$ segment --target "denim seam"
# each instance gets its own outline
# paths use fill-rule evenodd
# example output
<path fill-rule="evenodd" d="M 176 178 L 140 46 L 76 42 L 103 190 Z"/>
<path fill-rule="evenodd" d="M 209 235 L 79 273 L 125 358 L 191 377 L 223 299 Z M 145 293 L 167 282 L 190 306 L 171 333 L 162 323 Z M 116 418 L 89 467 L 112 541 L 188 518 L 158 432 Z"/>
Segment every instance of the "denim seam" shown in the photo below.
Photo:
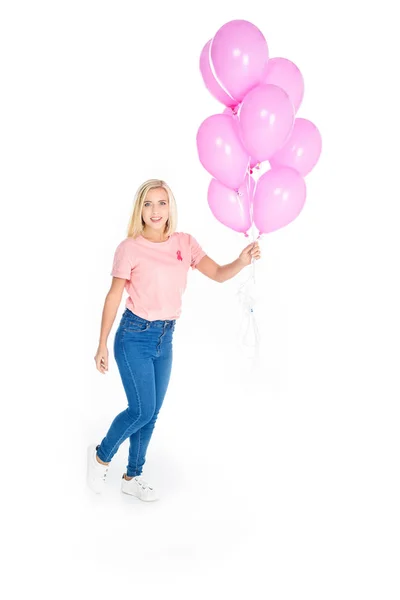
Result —
<path fill-rule="evenodd" d="M 121 343 L 124 357 L 130 373 L 135 388 L 136 394 L 138 400 L 139 414 L 138 418 L 132 423 L 126 429 L 119 439 L 115 444 L 111 451 L 113 454 L 115 448 L 121 444 L 124 439 L 129 436 L 125 435 L 133 425 L 134 426 L 141 417 L 142 415 L 141 404 L 139 394 L 137 388 L 136 382 L 126 356 L 125 347 L 121 339 Z M 103 462 L 109 462 L 108 460 Z"/>
<path fill-rule="evenodd" d="M 159 351 L 160 349 L 161 351 L 161 347 L 162 339 L 164 336 L 166 332 L 166 329 L 164 324 L 163 329 L 163 331 L 161 333 L 156 349 L 157 355 Z"/>
<path fill-rule="evenodd" d="M 129 333 L 130 332 L 136 333 L 140 333 L 148 331 L 150 327 L 150 325 L 149 325 L 142 329 L 135 329 L 132 327 L 130 327 L 130 323 L 128 323 L 124 325 L 124 331 Z"/>
<path fill-rule="evenodd" d="M 135 472 L 136 473 L 137 473 L 138 467 L 138 462 L 140 450 L 141 434 L 141 429 L 139 429 L 139 433 L 138 450 L 136 459 Z"/>

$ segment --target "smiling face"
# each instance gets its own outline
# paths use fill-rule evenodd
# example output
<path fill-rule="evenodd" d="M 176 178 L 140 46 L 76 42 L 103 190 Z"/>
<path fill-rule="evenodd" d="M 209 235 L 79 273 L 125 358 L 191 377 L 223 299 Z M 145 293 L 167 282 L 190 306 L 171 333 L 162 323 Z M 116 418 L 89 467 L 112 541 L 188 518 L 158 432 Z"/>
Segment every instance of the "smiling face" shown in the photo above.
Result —
<path fill-rule="evenodd" d="M 145 224 L 145 230 L 151 230 L 155 232 L 163 232 L 167 222 L 169 214 L 169 201 L 167 191 L 163 188 L 154 188 L 149 190 L 143 205 L 142 213 L 142 217 Z"/>

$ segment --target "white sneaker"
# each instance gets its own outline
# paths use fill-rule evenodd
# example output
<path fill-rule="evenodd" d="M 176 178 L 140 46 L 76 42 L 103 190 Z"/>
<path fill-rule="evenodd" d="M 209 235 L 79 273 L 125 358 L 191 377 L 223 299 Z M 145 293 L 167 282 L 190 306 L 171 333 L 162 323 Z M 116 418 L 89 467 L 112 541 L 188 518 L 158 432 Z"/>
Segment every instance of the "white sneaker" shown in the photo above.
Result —
<path fill-rule="evenodd" d="M 108 465 L 104 465 L 98 462 L 96 458 L 97 448 L 96 444 L 93 444 L 88 447 L 87 454 L 87 481 L 88 485 L 92 491 L 99 494 L 104 490 L 105 483 L 108 470 Z"/>
<path fill-rule="evenodd" d="M 146 501 L 154 501 L 159 499 L 159 498 L 156 492 L 148 483 L 143 480 L 141 476 L 136 476 L 129 480 L 125 479 L 124 474 L 122 477 L 121 489 L 122 493 L 123 493 L 135 496 L 141 500 Z"/>

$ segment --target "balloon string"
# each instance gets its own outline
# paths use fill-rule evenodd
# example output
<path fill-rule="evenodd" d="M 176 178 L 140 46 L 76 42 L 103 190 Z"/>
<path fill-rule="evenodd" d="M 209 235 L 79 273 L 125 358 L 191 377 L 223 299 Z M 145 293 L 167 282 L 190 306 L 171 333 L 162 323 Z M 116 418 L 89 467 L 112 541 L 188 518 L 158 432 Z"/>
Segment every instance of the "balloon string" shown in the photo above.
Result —
<path fill-rule="evenodd" d="M 243 346 L 250 347 L 254 352 L 253 357 L 255 366 L 259 364 L 260 337 L 259 328 L 257 322 L 255 310 L 255 299 L 251 291 L 251 288 L 255 289 L 256 279 L 256 270 L 255 259 L 252 258 L 250 273 L 246 280 L 240 284 L 236 294 L 239 302 L 242 306 L 242 314 L 241 331 L 243 331 L 241 342 Z M 256 241 L 255 227 L 253 221 L 252 201 L 251 203 L 250 210 L 252 226 L 251 231 L 253 243 Z M 250 176 L 246 174 L 246 184 L 248 196 L 251 202 L 250 193 Z"/>

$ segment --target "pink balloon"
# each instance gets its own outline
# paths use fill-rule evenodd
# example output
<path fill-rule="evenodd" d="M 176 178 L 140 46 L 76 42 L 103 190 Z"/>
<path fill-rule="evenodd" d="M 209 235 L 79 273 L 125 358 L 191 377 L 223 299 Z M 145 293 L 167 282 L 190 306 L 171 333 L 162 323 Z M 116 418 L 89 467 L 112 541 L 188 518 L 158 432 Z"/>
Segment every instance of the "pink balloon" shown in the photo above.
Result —
<path fill-rule="evenodd" d="M 263 79 L 263 83 L 267 83 L 275 85 L 283 89 L 288 95 L 294 106 L 294 112 L 297 112 L 301 104 L 304 93 L 304 82 L 301 72 L 295 64 L 286 58 L 271 58 L 267 65 L 265 77 Z"/>
<path fill-rule="evenodd" d="M 304 177 L 314 168 L 321 154 L 322 142 L 320 133 L 316 126 L 310 121 L 306 119 L 296 118 L 293 129 L 287 141 L 283 147 L 274 154 L 270 161 L 271 167 L 287 166 L 296 170 Z"/>
<path fill-rule="evenodd" d="M 251 174 L 252 174 L 255 168 L 259 170 L 262 163 L 258 159 L 251 156 L 250 155 L 249 172 Z"/>
<path fill-rule="evenodd" d="M 242 142 L 249 154 L 257 158 L 259 162 L 267 160 L 283 146 L 291 132 L 294 120 L 294 110 L 293 105 L 285 91 L 275 85 L 267 84 L 262 84 L 249 92 L 244 99 L 239 109 L 239 119 Z"/>
<path fill-rule="evenodd" d="M 228 115 L 233 117 L 237 117 L 237 112 L 235 108 L 236 107 L 226 107 L 223 112 L 222 114 L 228 114 Z"/>
<path fill-rule="evenodd" d="M 273 232 L 285 226 L 294 220 L 300 213 L 304 205 L 306 197 L 306 185 L 302 176 L 296 170 L 286 167 L 276 169 L 272 169 L 264 174 L 258 179 L 253 202 L 253 216 L 254 222 L 260 233 L 260 234 Z"/>
<path fill-rule="evenodd" d="M 227 114 L 231 116 L 234 120 L 235 124 L 237 128 L 237 134 L 240 139 L 241 135 L 238 116 L 236 110 L 237 107 L 227 107 L 223 112 L 223 114 Z M 260 162 L 257 158 L 250 156 L 249 166 L 251 170 L 252 169 L 257 166 Z"/>
<path fill-rule="evenodd" d="M 210 93 L 220 102 L 228 107 L 232 106 L 233 107 L 237 105 L 237 101 L 233 99 L 227 94 L 223 90 L 216 80 L 211 70 L 209 58 L 209 51 L 211 43 L 210 39 L 204 47 L 201 53 L 200 60 L 200 70 L 205 84 Z"/>
<path fill-rule="evenodd" d="M 229 115 L 223 114 L 216 114 L 205 119 L 200 126 L 198 130 L 196 139 L 199 158 L 202 165 L 212 176 L 228 187 L 236 190 L 243 182 L 245 178 L 249 162 L 249 156 L 239 139 L 233 119 Z"/>
<path fill-rule="evenodd" d="M 245 20 L 233 20 L 223 25 L 217 32 L 211 42 L 210 58 L 217 80 L 225 91 L 239 102 L 250 90 L 261 82 L 265 71 L 269 56 L 267 43 L 263 34 L 256 26 Z"/>
<path fill-rule="evenodd" d="M 251 177 L 248 175 L 245 182 L 240 186 L 238 191 L 233 190 L 225 186 L 216 179 L 212 179 L 209 185 L 208 192 L 208 204 L 213 214 L 217 219 L 221 223 L 237 232 L 246 233 L 251 226 L 250 208 L 252 199 L 251 196 L 255 185 L 254 180 L 250 181 Z"/>

